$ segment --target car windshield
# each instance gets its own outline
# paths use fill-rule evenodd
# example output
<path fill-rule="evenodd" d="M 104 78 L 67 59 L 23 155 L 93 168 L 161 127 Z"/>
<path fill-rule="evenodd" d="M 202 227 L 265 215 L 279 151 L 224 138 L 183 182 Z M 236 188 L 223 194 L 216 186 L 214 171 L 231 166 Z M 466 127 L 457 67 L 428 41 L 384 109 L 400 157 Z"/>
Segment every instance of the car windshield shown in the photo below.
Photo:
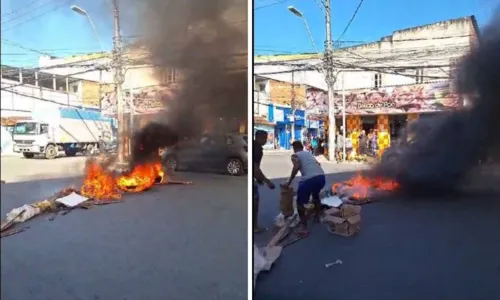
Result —
<path fill-rule="evenodd" d="M 16 123 L 14 130 L 14 134 L 34 135 L 38 134 L 37 133 L 37 124 L 35 123 L 27 122 L 25 123 Z"/>

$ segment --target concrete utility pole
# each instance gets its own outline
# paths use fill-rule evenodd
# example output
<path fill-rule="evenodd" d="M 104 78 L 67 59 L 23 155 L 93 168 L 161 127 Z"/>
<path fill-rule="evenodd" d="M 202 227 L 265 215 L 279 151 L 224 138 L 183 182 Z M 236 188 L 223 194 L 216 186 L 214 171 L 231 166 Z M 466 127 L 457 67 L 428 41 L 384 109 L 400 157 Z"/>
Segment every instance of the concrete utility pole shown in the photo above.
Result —
<path fill-rule="evenodd" d="M 117 165 L 121 166 L 125 165 L 125 148 L 127 150 L 125 132 L 124 103 L 122 85 L 124 81 L 122 69 L 122 53 L 120 31 L 119 12 L 117 0 L 112 0 L 114 20 L 114 43 L 113 56 L 114 78 L 115 88 L 117 103 L 117 115 L 118 137 L 118 154 Z"/>
<path fill-rule="evenodd" d="M 328 117 L 329 122 L 328 147 L 329 161 L 335 161 L 335 147 L 336 127 L 335 112 L 334 85 L 336 80 L 334 72 L 333 59 L 333 50 L 331 30 L 331 0 L 324 0 L 325 14 L 326 35 L 325 44 L 325 53 L 324 57 L 325 73 L 325 77 L 328 89 L 328 95 L 329 119 Z"/>
<path fill-rule="evenodd" d="M 291 73 L 292 79 L 292 91 L 291 107 L 291 136 L 292 144 L 295 140 L 295 119 L 297 107 L 297 103 L 295 89 L 295 79 L 294 72 L 292 69 L 292 75 Z"/>

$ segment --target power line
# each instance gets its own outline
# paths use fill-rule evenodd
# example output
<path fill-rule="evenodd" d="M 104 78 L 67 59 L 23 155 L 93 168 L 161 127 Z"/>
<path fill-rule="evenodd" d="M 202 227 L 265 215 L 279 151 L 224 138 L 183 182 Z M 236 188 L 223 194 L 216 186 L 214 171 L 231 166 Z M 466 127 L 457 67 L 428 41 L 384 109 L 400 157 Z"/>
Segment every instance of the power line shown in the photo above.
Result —
<path fill-rule="evenodd" d="M 253 10 L 257 10 L 273 6 L 280 4 L 282 4 L 290 0 L 279 0 L 279 1 L 269 4 L 253 8 L 255 9 Z"/>
<path fill-rule="evenodd" d="M 337 43 L 339 39 L 340 40 L 345 34 L 356 16 L 360 8 L 364 1 L 365 0 L 360 0 L 358 5 L 353 14 L 350 20 L 346 26 L 344 30 L 340 36 L 339 36 L 338 40 L 333 43 L 334 47 Z"/>
<path fill-rule="evenodd" d="M 33 52 L 44 55 L 48 55 L 51 56 L 50 54 L 34 49 L 28 48 L 16 43 L 15 43 L 3 38 L 1 38 L 1 41 L 9 45 L 22 49 Z"/>
<path fill-rule="evenodd" d="M 22 7 L 17 10 L 14 10 L 8 13 L 3 14 L 1 17 L 2 19 L 6 17 L 7 16 L 14 14 L 15 14 L 19 11 L 24 9 L 27 8 L 33 4 L 34 4 L 39 1 L 41 0 L 35 0 L 31 2 Z"/>
<path fill-rule="evenodd" d="M 32 21 L 47 14 L 55 11 L 61 8 L 66 6 L 72 2 L 72 0 L 69 0 L 60 5 L 56 7 L 51 10 L 45 12 L 34 16 L 33 17 L 22 22 L 16 24 L 12 26 L 5 29 L 2 29 L 2 32 L 8 31 L 19 26 Z"/>

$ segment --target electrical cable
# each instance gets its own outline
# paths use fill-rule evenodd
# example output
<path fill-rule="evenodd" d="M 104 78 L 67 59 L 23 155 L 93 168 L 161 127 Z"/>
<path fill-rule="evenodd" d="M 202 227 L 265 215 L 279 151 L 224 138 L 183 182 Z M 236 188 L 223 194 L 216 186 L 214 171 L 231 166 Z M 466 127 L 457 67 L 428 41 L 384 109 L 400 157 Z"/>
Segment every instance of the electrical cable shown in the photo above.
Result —
<path fill-rule="evenodd" d="M 282 4 L 287 2 L 290 0 L 280 0 L 278 1 L 277 1 L 273 3 L 257 7 L 254 8 L 254 11 L 257 10 L 261 9 L 266 8 L 280 4 Z"/>
<path fill-rule="evenodd" d="M 364 1 L 365 0 L 360 0 L 358 5 L 355 10 L 351 18 L 343 31 L 337 40 L 337 41 L 333 42 L 333 43 L 334 48 L 337 44 L 338 45 L 338 40 L 342 39 L 345 34 L 349 28 L 357 14 Z"/>
<path fill-rule="evenodd" d="M 39 1 L 41 0 L 35 0 L 31 2 L 16 10 L 14 10 L 8 13 L 3 14 L 1 17 L 3 19 L 7 16 L 18 13 L 18 11 L 22 10 L 26 8 L 27 8 L 33 4 L 34 4 Z"/>
<path fill-rule="evenodd" d="M 16 24 L 5 29 L 2 28 L 1 32 L 5 32 L 15 28 L 28 22 L 30 22 L 49 13 L 53 12 L 68 5 L 73 1 L 71 0 L 69 0 L 60 5 L 56 7 L 51 10 L 45 12 L 35 16 L 22 22 Z"/>

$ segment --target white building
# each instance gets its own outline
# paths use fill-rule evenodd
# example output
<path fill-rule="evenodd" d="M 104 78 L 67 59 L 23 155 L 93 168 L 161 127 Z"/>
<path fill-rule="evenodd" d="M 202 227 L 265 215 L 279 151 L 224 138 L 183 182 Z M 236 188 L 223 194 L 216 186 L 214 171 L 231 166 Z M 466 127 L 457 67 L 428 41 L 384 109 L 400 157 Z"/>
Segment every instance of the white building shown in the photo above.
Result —
<path fill-rule="evenodd" d="M 335 86 L 336 90 L 344 89 L 349 90 L 422 83 L 449 79 L 458 60 L 469 52 L 478 39 L 479 30 L 474 16 L 470 16 L 401 30 L 394 31 L 390 36 L 386 36 L 375 42 L 335 50 L 333 54 L 337 72 L 340 72 Z M 303 84 L 323 90 L 327 90 L 326 84 L 323 73 L 317 69 L 323 64 L 316 54 L 300 54 L 294 55 L 255 56 L 255 74 L 259 76 L 286 82 L 292 82 L 291 70 L 295 70 L 293 73 L 295 84 Z"/>

